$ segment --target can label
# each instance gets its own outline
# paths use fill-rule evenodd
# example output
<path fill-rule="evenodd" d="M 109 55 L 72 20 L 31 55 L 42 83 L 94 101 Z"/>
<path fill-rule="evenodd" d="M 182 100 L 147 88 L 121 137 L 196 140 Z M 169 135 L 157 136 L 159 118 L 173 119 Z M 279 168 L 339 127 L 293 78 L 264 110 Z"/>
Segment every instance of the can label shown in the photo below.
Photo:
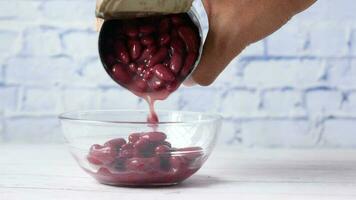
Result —
<path fill-rule="evenodd" d="M 103 19 L 124 18 L 140 17 L 144 16 L 162 14 L 180 13 L 187 12 L 191 9 L 194 0 L 148 0 L 150 1 L 144 0 L 97 0 L 96 11 L 96 16 Z"/>

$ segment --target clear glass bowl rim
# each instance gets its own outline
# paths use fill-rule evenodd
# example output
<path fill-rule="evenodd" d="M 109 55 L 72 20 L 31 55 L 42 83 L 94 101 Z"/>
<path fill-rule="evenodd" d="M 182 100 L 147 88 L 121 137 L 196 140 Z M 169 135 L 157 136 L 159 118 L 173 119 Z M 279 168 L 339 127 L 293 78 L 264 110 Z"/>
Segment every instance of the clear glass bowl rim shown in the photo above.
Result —
<path fill-rule="evenodd" d="M 152 123 L 144 121 L 123 121 L 101 120 L 86 119 L 77 116 L 80 114 L 91 114 L 106 113 L 104 112 L 111 113 L 118 113 L 122 112 L 133 113 L 139 113 L 141 112 L 149 114 L 149 111 L 145 110 L 125 109 L 106 109 L 101 110 L 77 110 L 65 112 L 59 115 L 58 118 L 63 121 L 72 121 L 77 123 L 96 124 L 108 124 L 113 125 L 117 124 L 118 125 L 129 124 L 144 125 L 148 125 Z M 206 119 L 201 119 L 179 122 L 159 122 L 158 125 L 175 125 L 194 124 L 215 123 L 220 121 L 224 118 L 220 114 L 207 112 L 184 111 L 172 110 L 156 110 L 157 115 L 164 113 L 168 114 L 171 113 L 179 113 L 185 115 L 196 115 L 196 116 L 200 115 L 208 118 Z"/>

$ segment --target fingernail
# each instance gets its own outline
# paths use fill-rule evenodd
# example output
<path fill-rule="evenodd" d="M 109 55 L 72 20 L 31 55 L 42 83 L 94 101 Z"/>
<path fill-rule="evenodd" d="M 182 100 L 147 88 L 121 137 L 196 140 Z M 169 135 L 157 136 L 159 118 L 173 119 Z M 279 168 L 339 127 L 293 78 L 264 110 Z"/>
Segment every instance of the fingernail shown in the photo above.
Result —
<path fill-rule="evenodd" d="M 184 86 L 191 87 L 197 85 L 197 84 L 193 79 L 191 76 L 187 78 L 183 83 Z"/>

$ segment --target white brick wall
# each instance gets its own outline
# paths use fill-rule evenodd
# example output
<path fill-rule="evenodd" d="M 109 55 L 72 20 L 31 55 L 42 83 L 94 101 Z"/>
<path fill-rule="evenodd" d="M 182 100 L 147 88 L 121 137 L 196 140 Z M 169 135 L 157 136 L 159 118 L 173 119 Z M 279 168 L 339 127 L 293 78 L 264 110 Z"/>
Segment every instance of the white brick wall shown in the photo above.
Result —
<path fill-rule="evenodd" d="M 319 83 L 320 76 L 321 72 L 321 62 L 318 60 L 309 60 L 311 59 L 303 60 L 288 59 L 282 60 L 260 60 L 252 61 L 245 67 L 244 76 L 244 82 L 246 86 L 251 87 L 265 88 L 286 87 L 292 87 L 301 88 L 315 85 Z"/>
<path fill-rule="evenodd" d="M 252 121 L 244 122 L 242 125 L 242 129 L 241 134 L 245 145 L 253 147 L 257 146 L 266 147 L 310 147 L 316 145 L 317 136 L 310 128 L 310 123 L 306 120 L 254 120 Z"/>
<path fill-rule="evenodd" d="M 356 147 L 356 11 L 356 2 L 352 0 L 319 1 L 307 11 L 293 18 L 287 25 L 264 40 L 250 46 L 237 58 L 232 61 L 229 66 L 211 87 L 181 88 L 167 100 L 156 105 L 158 109 L 190 110 L 222 113 L 226 118 L 220 137 L 219 144 L 240 145 L 251 147 Z M 118 108 L 147 109 L 146 103 L 122 88 L 118 87 L 107 75 L 98 58 L 97 41 L 98 34 L 94 30 L 94 0 L 15 0 L 0 2 L 0 141 L 9 142 L 62 142 L 57 115 L 64 111 L 82 109 L 104 109 Z"/>
<path fill-rule="evenodd" d="M 326 121 L 325 124 L 322 143 L 323 143 L 329 146 L 342 147 L 356 147 L 355 142 L 356 128 L 356 124 L 354 119 L 332 119 Z"/>
<path fill-rule="evenodd" d="M 62 50 L 61 45 L 61 43 L 58 32 L 55 27 L 47 27 L 41 26 L 43 27 L 34 28 L 30 28 L 24 31 L 24 41 L 23 48 L 21 54 L 29 56 L 53 56 L 61 54 Z"/>

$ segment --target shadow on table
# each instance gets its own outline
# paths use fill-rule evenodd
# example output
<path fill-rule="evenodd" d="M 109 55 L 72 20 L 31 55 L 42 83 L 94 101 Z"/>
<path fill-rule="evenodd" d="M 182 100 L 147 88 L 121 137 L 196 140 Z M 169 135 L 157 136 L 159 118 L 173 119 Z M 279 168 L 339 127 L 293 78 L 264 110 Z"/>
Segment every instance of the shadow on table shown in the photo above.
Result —
<path fill-rule="evenodd" d="M 210 187 L 216 185 L 222 184 L 228 181 L 226 181 L 213 176 L 205 175 L 193 175 L 192 177 L 181 183 L 175 186 L 171 186 L 174 188 L 201 188 Z"/>

